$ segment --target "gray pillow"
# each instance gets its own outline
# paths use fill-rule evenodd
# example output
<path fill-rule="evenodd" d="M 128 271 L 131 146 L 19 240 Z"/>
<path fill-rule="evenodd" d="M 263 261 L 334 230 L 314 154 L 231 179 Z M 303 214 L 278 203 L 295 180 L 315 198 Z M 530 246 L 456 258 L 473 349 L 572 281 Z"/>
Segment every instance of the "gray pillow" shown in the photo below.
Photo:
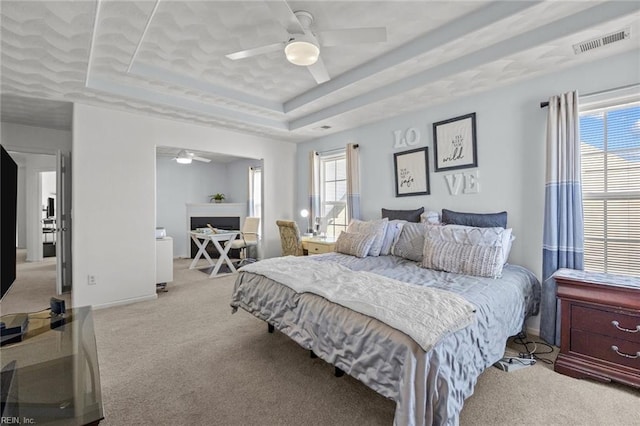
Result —
<path fill-rule="evenodd" d="M 497 227 L 507 228 L 507 212 L 505 211 L 497 213 L 489 213 L 485 214 L 471 213 L 457 212 L 445 209 L 442 209 L 442 213 L 441 222 L 445 224 L 451 224 L 486 228 Z"/>
<path fill-rule="evenodd" d="M 421 220 L 420 216 L 424 211 L 424 207 L 413 210 L 393 210 L 382 208 L 382 218 L 387 218 L 390 220 L 405 220 L 409 222 L 419 223 Z"/>
<path fill-rule="evenodd" d="M 418 262 L 422 262 L 423 258 L 423 254 L 425 235 L 428 225 L 425 223 L 412 223 L 408 222 L 403 224 L 398 240 L 392 248 L 392 254 L 399 257 Z"/>

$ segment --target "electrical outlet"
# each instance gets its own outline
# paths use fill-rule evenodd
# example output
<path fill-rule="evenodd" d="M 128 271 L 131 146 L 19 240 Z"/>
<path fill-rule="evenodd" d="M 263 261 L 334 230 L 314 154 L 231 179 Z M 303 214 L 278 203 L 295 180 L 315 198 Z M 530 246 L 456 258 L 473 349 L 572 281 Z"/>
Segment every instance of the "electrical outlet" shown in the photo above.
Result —
<path fill-rule="evenodd" d="M 95 275 L 88 275 L 88 285 L 96 285 L 97 283 L 97 276 Z"/>

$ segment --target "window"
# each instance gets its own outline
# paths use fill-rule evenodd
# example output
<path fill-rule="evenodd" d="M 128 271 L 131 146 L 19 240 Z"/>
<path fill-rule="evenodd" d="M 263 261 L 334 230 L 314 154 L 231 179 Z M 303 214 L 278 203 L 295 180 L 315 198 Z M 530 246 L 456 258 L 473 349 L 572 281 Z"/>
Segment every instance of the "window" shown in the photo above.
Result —
<path fill-rule="evenodd" d="M 262 188 L 262 169 L 259 167 L 252 167 L 249 169 L 250 199 L 250 216 L 257 217 L 261 217 L 262 205 L 262 196 L 261 192 Z"/>
<path fill-rule="evenodd" d="M 321 185 L 320 192 L 320 207 L 323 220 L 322 229 L 326 224 L 326 234 L 328 237 L 337 238 L 341 231 L 346 231 L 348 223 L 347 212 L 347 202 L 346 191 L 347 187 L 346 176 L 346 154 L 343 150 L 341 153 L 333 155 L 323 155 L 320 159 L 320 181 Z"/>
<path fill-rule="evenodd" d="M 640 204 L 640 101 L 626 104 L 588 110 L 584 109 L 580 115 L 580 130 L 582 157 L 582 178 L 583 194 L 585 254 L 584 263 L 585 270 L 597 272 L 606 272 L 640 277 Z"/>

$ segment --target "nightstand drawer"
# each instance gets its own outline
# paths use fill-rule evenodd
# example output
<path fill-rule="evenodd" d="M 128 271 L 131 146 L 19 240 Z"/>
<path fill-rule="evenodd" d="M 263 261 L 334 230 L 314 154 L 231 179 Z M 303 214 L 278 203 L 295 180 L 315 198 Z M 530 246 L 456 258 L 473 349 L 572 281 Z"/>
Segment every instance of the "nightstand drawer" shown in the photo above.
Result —
<path fill-rule="evenodd" d="M 571 324 L 572 329 L 587 331 L 629 341 L 640 343 L 640 316 L 613 310 L 609 311 L 576 305 L 573 305 L 571 313 Z"/>
<path fill-rule="evenodd" d="M 335 243 L 324 243 L 312 242 L 308 242 L 307 245 L 307 249 L 309 254 L 317 254 L 333 252 L 335 247 Z"/>
<path fill-rule="evenodd" d="M 571 330 L 571 341 L 570 348 L 571 352 L 579 353 L 606 361 L 640 370 L 640 344 L 638 343 L 596 334 L 575 330 Z"/>

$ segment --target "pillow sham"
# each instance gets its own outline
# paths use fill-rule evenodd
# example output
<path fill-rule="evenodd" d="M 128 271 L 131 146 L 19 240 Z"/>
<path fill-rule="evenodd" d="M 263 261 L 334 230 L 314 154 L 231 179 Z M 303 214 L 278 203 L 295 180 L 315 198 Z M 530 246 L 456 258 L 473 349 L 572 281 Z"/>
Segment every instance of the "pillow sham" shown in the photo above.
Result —
<path fill-rule="evenodd" d="M 440 216 L 438 212 L 434 211 L 426 211 L 420 215 L 420 223 L 440 224 Z"/>
<path fill-rule="evenodd" d="M 381 251 L 388 223 L 388 218 L 369 221 L 363 221 L 355 219 L 352 219 L 347 228 L 347 232 L 369 234 L 374 235 L 374 240 L 369 250 L 368 256 L 379 256 Z"/>
<path fill-rule="evenodd" d="M 428 225 L 425 223 L 414 223 L 408 222 L 403 224 L 400 234 L 397 241 L 393 246 L 392 250 L 392 254 L 396 256 L 405 258 L 412 261 L 421 262 L 423 259 L 423 254 L 425 234 Z"/>
<path fill-rule="evenodd" d="M 341 253 L 350 255 L 362 258 L 366 257 L 375 238 L 375 235 L 358 233 L 344 232 L 343 230 L 336 241 L 335 251 Z"/>
<path fill-rule="evenodd" d="M 484 214 L 478 213 L 471 213 L 457 212 L 446 209 L 442 209 L 442 215 L 441 219 L 442 223 L 486 228 L 491 227 L 498 227 L 507 228 L 507 212 L 505 211 L 497 213 L 488 213 Z"/>
<path fill-rule="evenodd" d="M 393 246 L 397 241 L 402 229 L 404 223 L 408 223 L 403 220 L 390 220 L 388 222 L 380 253 L 380 255 L 390 255 Z"/>
<path fill-rule="evenodd" d="M 511 239 L 511 230 L 498 227 L 485 228 L 456 225 L 448 225 L 444 226 L 428 226 L 424 242 L 424 250 L 422 266 L 429 269 L 442 270 L 448 272 L 492 278 L 500 278 L 505 260 L 505 253 L 509 247 Z"/>
<path fill-rule="evenodd" d="M 421 208 L 413 210 L 393 210 L 382 208 L 381 213 L 382 218 L 387 218 L 390 220 L 405 220 L 408 222 L 420 223 L 420 216 L 424 211 L 424 207 Z"/>

